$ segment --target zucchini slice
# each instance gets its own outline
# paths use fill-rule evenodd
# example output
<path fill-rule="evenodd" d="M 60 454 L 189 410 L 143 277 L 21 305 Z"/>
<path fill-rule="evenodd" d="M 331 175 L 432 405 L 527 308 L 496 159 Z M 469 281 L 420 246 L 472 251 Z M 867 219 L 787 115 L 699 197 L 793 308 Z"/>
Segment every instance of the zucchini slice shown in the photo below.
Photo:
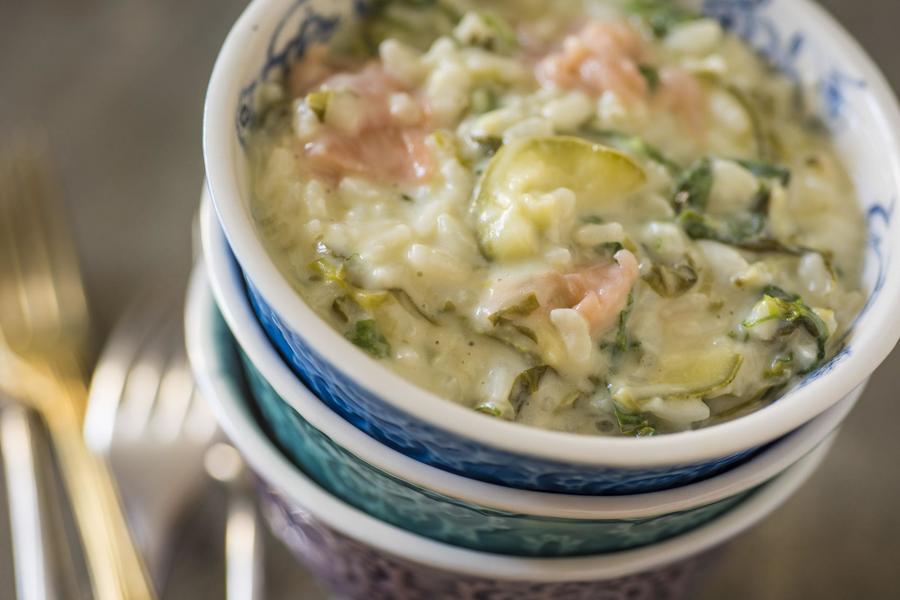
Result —
<path fill-rule="evenodd" d="M 525 258 L 538 252 L 541 231 L 549 225 L 545 216 L 530 210 L 525 196 L 531 194 L 545 194 L 564 188 L 574 193 L 576 214 L 616 213 L 623 211 L 628 197 L 646 182 L 646 175 L 641 167 L 625 154 L 611 148 L 571 136 L 552 136 L 513 141 L 500 149 L 487 166 L 471 207 L 476 221 L 476 232 L 483 251 L 489 259 L 510 260 Z"/>
<path fill-rule="evenodd" d="M 639 403 L 644 400 L 659 397 L 671 400 L 686 399 L 700 399 L 712 397 L 723 390 L 734 381 L 743 363 L 743 355 L 729 351 L 714 350 L 673 356 L 653 372 L 643 377 L 641 381 L 611 382 L 610 387 L 613 399 L 620 405 L 630 410 L 639 410 Z"/>

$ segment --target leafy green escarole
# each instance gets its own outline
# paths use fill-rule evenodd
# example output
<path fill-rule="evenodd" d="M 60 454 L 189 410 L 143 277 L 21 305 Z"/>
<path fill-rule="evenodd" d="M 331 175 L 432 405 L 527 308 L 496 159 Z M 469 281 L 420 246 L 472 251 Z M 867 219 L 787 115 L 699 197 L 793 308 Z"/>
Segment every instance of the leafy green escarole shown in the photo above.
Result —
<path fill-rule="evenodd" d="M 812 369 L 826 357 L 826 346 L 831 333 L 823 318 L 805 303 L 800 296 L 789 293 L 778 287 L 770 286 L 765 291 L 762 299 L 754 309 L 750 317 L 741 324 L 745 330 L 751 331 L 767 324 L 776 324 L 775 336 L 785 337 L 802 328 L 815 340 L 817 348 L 816 361 Z M 788 355 L 777 365 L 773 365 L 772 370 L 779 375 L 794 359 L 793 355 Z"/>
<path fill-rule="evenodd" d="M 504 308 L 490 315 L 489 319 L 492 325 L 497 326 L 519 318 L 527 317 L 539 308 L 540 304 L 535 294 L 533 293 L 528 295 L 516 304 Z"/>
<path fill-rule="evenodd" d="M 615 358 L 630 351 L 640 347 L 640 342 L 632 339 L 628 331 L 628 321 L 634 306 L 634 296 L 633 292 L 628 295 L 628 301 L 625 309 L 620 312 L 617 325 L 615 339 L 611 349 L 612 356 Z"/>
<path fill-rule="evenodd" d="M 508 406 L 499 406 L 493 401 L 484 402 L 474 407 L 477 412 L 500 418 L 508 417 L 510 421 L 514 420 L 525 403 L 537 392 L 544 376 L 550 371 L 550 367 L 546 365 L 538 365 L 527 369 L 518 374 L 512 384 L 507 401 Z"/>
<path fill-rule="evenodd" d="M 770 235 L 768 211 L 773 185 L 789 186 L 791 178 L 790 170 L 782 166 L 764 162 L 739 159 L 734 161 L 759 179 L 759 188 L 752 202 L 752 207 L 744 212 L 727 216 L 712 216 L 706 211 L 714 183 L 714 177 L 711 160 L 703 157 L 683 173 L 676 183 L 671 202 L 678 213 L 678 222 L 690 238 L 714 241 L 749 251 L 783 253 L 798 256 L 812 250 L 782 242 Z"/>
<path fill-rule="evenodd" d="M 656 429 L 650 422 L 648 415 L 641 413 L 630 413 L 623 410 L 615 403 L 613 402 L 614 412 L 619 429 L 622 434 L 638 437 L 650 437 L 656 434 Z"/>
<path fill-rule="evenodd" d="M 374 319 L 364 319 L 356 322 L 354 326 L 347 335 L 348 339 L 353 343 L 367 352 L 375 358 L 385 358 L 389 356 L 391 351 L 391 347 L 384 335 L 380 332 Z"/>
<path fill-rule="evenodd" d="M 705 210 L 713 187 L 713 178 L 712 163 L 709 158 L 703 158 L 683 172 L 676 183 L 673 202 L 677 210 L 682 210 L 687 206 L 700 211 Z"/>
<path fill-rule="evenodd" d="M 643 280 L 661 297 L 670 298 L 681 296 L 694 287 L 699 279 L 696 268 L 688 257 L 686 260 L 674 265 L 669 265 L 658 263 L 653 263 L 647 274 L 643 276 Z"/>
<path fill-rule="evenodd" d="M 336 292 L 331 308 L 338 320 L 346 324 L 345 337 L 353 343 L 376 358 L 387 358 L 391 352 L 391 346 L 379 329 L 376 321 L 371 312 L 386 301 L 391 296 L 386 292 L 361 289 L 350 282 L 348 264 L 350 259 L 338 255 L 320 241 L 317 245 L 317 257 L 309 266 L 315 280 L 321 281 L 333 287 Z"/>
<path fill-rule="evenodd" d="M 699 19 L 700 14 L 682 7 L 672 0 L 631 0 L 627 6 L 627 10 L 643 20 L 656 36 L 660 38 L 664 37 L 676 26 L 683 23 Z"/>
<path fill-rule="evenodd" d="M 609 129 L 598 129 L 591 127 L 586 127 L 579 132 L 581 136 L 592 141 L 597 141 L 638 157 L 648 159 L 661 165 L 667 169 L 672 176 L 678 175 L 682 171 L 682 167 L 678 163 L 666 156 L 663 152 L 640 137 Z"/>
<path fill-rule="evenodd" d="M 786 167 L 767 162 L 744 159 L 737 159 L 734 161 L 749 171 L 758 178 L 763 179 L 773 179 L 778 181 L 782 186 L 786 187 L 790 185 L 792 174 L 790 169 Z"/>
<path fill-rule="evenodd" d="M 440 36 L 449 34 L 463 15 L 451 3 L 440 0 L 374 0 L 367 5 L 361 36 L 371 54 L 377 54 L 378 45 L 386 39 L 393 38 L 420 49 L 427 49 L 432 41 Z"/>

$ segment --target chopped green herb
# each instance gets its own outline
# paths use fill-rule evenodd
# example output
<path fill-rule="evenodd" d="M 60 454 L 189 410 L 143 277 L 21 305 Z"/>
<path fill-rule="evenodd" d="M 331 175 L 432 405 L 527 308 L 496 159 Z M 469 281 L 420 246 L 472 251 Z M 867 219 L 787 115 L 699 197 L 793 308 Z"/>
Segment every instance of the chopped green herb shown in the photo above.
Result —
<path fill-rule="evenodd" d="M 352 295 L 353 299 L 359 306 L 368 311 L 374 310 L 383 304 L 388 299 L 388 293 L 384 291 L 372 291 L 353 288 Z"/>
<path fill-rule="evenodd" d="M 764 377 L 768 379 L 783 378 L 790 375 L 790 367 L 794 360 L 793 352 L 776 356 L 773 360 L 771 366 L 764 371 Z"/>
<path fill-rule="evenodd" d="M 643 278 L 660 297 L 670 298 L 681 296 L 693 287 L 698 282 L 698 276 L 693 266 L 688 262 L 683 262 L 673 266 L 654 263 L 649 272 Z"/>
<path fill-rule="evenodd" d="M 613 130 L 602 130 L 586 128 L 581 131 L 581 135 L 593 141 L 597 141 L 614 147 L 618 149 L 653 161 L 663 166 L 673 175 L 680 173 L 682 169 L 680 165 L 667 157 L 657 148 L 649 144 L 640 137 Z"/>
<path fill-rule="evenodd" d="M 376 52 L 380 43 L 386 39 L 393 38 L 421 50 L 426 50 L 434 39 L 451 33 L 453 28 L 462 16 L 450 3 L 439 0 L 375 0 L 366 5 L 362 36 L 372 54 Z"/>
<path fill-rule="evenodd" d="M 783 336 L 792 333 L 801 327 L 815 339 L 817 344 L 817 362 L 821 362 L 826 357 L 826 346 L 830 333 L 827 326 L 820 316 L 804 302 L 800 296 L 789 293 L 775 286 L 769 286 L 764 292 L 763 301 L 769 307 L 765 315 L 751 321 L 745 321 L 742 326 L 746 329 L 750 329 L 764 322 L 775 320 L 780 322 L 779 334 Z"/>
<path fill-rule="evenodd" d="M 661 84 L 660 74 L 657 68 L 651 65 L 642 64 L 637 67 L 647 83 L 647 88 L 651 94 L 655 94 L 658 90 Z"/>
<path fill-rule="evenodd" d="M 761 216 L 768 215 L 772 194 L 770 186 L 765 182 L 761 182 L 757 191 L 751 201 L 752 208 L 750 212 Z"/>
<path fill-rule="evenodd" d="M 529 368 L 518 375 L 514 381 L 510 393 L 509 400 L 517 414 L 528 399 L 538 390 L 542 379 L 549 369 L 548 365 L 542 365 Z"/>
<path fill-rule="evenodd" d="M 664 38 L 675 26 L 699 19 L 700 15 L 682 7 L 671 0 L 632 0 L 628 5 L 628 10 L 643 20 L 657 38 Z"/>
<path fill-rule="evenodd" d="M 773 238 L 764 235 L 741 238 L 739 234 L 743 231 L 756 230 L 758 217 L 740 219 L 722 222 L 701 215 L 699 221 L 696 214 L 690 214 L 679 219 L 688 234 L 694 239 L 707 239 L 734 246 L 744 250 L 762 253 L 778 253 L 798 257 L 808 253 L 819 254 L 825 262 L 826 269 L 834 280 L 838 275 L 833 265 L 832 254 L 828 251 L 821 251 L 810 247 L 783 243 Z"/>
<path fill-rule="evenodd" d="M 766 129 L 761 114 L 760 103 L 750 95 L 734 85 L 723 85 L 722 89 L 736 100 L 744 110 L 750 119 L 758 157 L 763 162 L 771 160 L 776 153 L 778 142 L 774 133 Z"/>
<path fill-rule="evenodd" d="M 502 309 L 490 315 L 489 319 L 492 325 L 496 326 L 520 318 L 527 317 L 539 308 L 540 304 L 535 294 L 531 293 L 519 302 L 511 306 Z"/>
<path fill-rule="evenodd" d="M 365 319 L 357 322 L 352 330 L 348 332 L 347 337 L 351 342 L 364 350 L 376 358 L 385 358 L 390 355 L 391 349 L 390 344 L 378 329 L 375 320 L 371 319 Z"/>
<path fill-rule="evenodd" d="M 497 407 L 491 404 L 481 404 L 477 406 L 473 409 L 477 412 L 493 417 L 498 418 L 502 417 L 502 411 Z"/>
<path fill-rule="evenodd" d="M 708 158 L 703 158 L 696 162 L 683 173 L 676 183 L 675 192 L 673 199 L 673 204 L 679 211 L 687 207 L 702 210 L 706 208 L 713 186 L 712 161 Z"/>
<path fill-rule="evenodd" d="M 599 245 L 598 249 L 608 254 L 613 256 L 624 248 L 623 244 L 616 242 L 609 242 Z"/>
<path fill-rule="evenodd" d="M 503 140 L 499 137 L 483 137 L 476 140 L 482 153 L 486 157 L 491 157 L 498 152 L 503 145 Z"/>
<path fill-rule="evenodd" d="M 535 332 L 531 329 L 527 327 L 517 324 L 513 325 L 513 327 L 516 331 L 530 340 L 536 344 L 538 343 L 538 338 Z"/>
<path fill-rule="evenodd" d="M 771 163 L 742 159 L 734 161 L 736 162 L 759 178 L 778 180 L 782 186 L 787 187 L 790 183 L 792 174 L 789 168 Z"/>
<path fill-rule="evenodd" d="M 687 208 L 679 214 L 678 221 L 688 236 L 694 239 L 701 239 L 715 241 L 749 251 L 781 253 L 797 256 L 807 251 L 806 249 L 785 244 L 771 237 L 766 231 L 767 219 L 762 213 L 747 213 L 726 219 L 715 218 Z"/>
<path fill-rule="evenodd" d="M 342 287 L 346 287 L 348 285 L 346 281 L 346 269 L 345 262 L 336 259 L 330 256 L 320 256 L 309 265 L 310 269 L 314 272 L 315 276 L 324 281 L 337 284 Z"/>
<path fill-rule="evenodd" d="M 656 434 L 656 429 L 650 422 L 646 414 L 638 413 L 630 413 L 621 409 L 618 404 L 614 402 L 613 404 L 616 420 L 621 433 L 627 435 L 632 435 L 636 437 L 650 437 Z"/>
<path fill-rule="evenodd" d="M 489 51 L 505 54 L 510 54 L 516 51 L 519 45 L 515 32 L 506 20 L 494 12 L 488 11 L 484 11 L 477 14 L 481 20 L 491 31 L 491 35 L 483 39 L 478 40 L 477 44 Z"/>
<path fill-rule="evenodd" d="M 305 97 L 304 101 L 307 106 L 316 116 L 320 122 L 324 122 L 327 109 L 333 95 L 333 92 L 329 91 L 316 91 L 310 93 Z"/>
<path fill-rule="evenodd" d="M 615 340 L 612 348 L 612 353 L 614 358 L 640 346 L 639 344 L 631 341 L 627 327 L 629 318 L 634 306 L 634 295 L 630 292 L 626 308 L 619 314 Z"/>
<path fill-rule="evenodd" d="M 349 281 L 347 264 L 353 257 L 345 258 L 338 255 L 329 249 L 323 242 L 319 241 L 316 246 L 318 255 L 317 259 L 310 263 L 309 268 L 314 272 L 313 279 L 328 282 L 336 285 L 355 301 L 360 307 L 366 310 L 371 310 L 383 304 L 388 296 L 387 291 L 367 290 L 358 288 Z"/>

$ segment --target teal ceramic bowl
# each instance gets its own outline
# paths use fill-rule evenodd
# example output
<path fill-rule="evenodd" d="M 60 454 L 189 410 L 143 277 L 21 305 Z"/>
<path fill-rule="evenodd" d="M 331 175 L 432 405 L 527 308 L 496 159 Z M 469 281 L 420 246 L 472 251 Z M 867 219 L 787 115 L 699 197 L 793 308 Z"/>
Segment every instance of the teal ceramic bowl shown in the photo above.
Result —
<path fill-rule="evenodd" d="M 248 393 L 273 439 L 296 466 L 327 491 L 351 505 L 383 521 L 419 535 L 461 547 L 499 554 L 536 557 L 568 557 L 619 551 L 659 542 L 693 529 L 728 511 L 817 447 L 837 427 L 856 402 L 859 390 L 805 427 L 774 444 L 743 465 L 711 479 L 672 490 L 626 496 L 604 497 L 542 493 L 500 486 L 458 476 L 416 461 L 369 437 L 333 412 L 300 382 L 273 347 L 253 315 L 238 268 L 227 247 L 214 213 L 207 201 L 202 215 L 205 261 L 214 297 L 239 347 L 249 388 Z"/>

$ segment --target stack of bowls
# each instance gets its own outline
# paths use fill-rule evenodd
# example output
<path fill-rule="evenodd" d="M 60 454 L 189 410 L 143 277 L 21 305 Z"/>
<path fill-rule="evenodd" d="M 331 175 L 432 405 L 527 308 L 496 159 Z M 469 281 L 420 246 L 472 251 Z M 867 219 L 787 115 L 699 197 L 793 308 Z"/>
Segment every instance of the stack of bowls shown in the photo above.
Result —
<path fill-rule="evenodd" d="M 900 273 L 890 268 L 896 249 L 892 200 L 900 189 L 900 111 L 881 75 L 847 34 L 816 6 L 805 0 L 711 1 L 707 7 L 809 86 L 821 91 L 825 114 L 860 193 L 868 219 L 870 240 L 865 277 L 871 296 L 842 352 L 776 403 L 744 418 L 711 428 L 649 439 L 589 437 L 527 428 L 476 414 L 413 386 L 354 347 L 306 306 L 269 258 L 254 229 L 248 199 L 250 175 L 244 148 L 246 129 L 253 120 L 255 90 L 314 41 L 326 39 L 341 19 L 353 19 L 360 2 L 255 0 L 235 25 L 217 62 L 207 98 L 203 141 L 210 189 L 201 216 L 205 268 L 194 276 L 187 320 L 189 347 L 196 374 L 222 425 L 259 476 L 272 527 L 314 572 L 341 594 L 354 598 L 682 598 L 700 562 L 691 558 L 727 540 L 771 512 L 800 486 L 826 454 L 834 432 L 854 405 L 868 376 L 892 349 L 900 333 L 893 307 L 900 297 Z"/>

